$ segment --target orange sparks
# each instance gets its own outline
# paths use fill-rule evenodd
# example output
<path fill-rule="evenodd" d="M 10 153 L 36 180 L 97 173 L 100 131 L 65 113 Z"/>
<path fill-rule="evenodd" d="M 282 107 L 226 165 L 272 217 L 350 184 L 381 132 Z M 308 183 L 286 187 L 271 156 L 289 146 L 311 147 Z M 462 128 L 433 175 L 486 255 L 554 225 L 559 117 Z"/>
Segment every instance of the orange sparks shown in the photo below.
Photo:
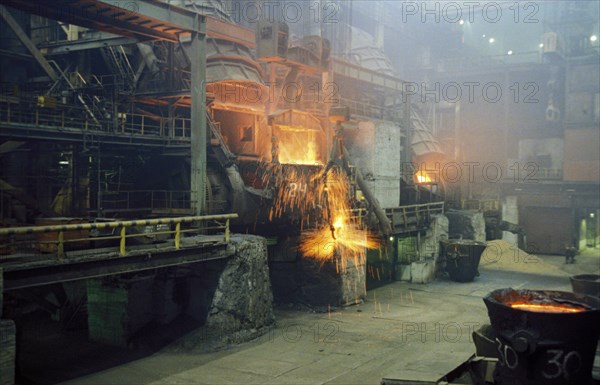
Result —
<path fill-rule="evenodd" d="M 362 228 L 360 223 L 351 217 L 351 208 L 349 204 L 349 183 L 345 175 L 338 170 L 334 168 L 325 176 L 319 176 L 320 181 L 316 187 L 317 201 L 322 208 L 320 216 L 321 220 L 316 229 L 310 230 L 303 233 L 300 242 L 299 249 L 303 255 L 324 261 L 332 259 L 337 255 L 341 257 L 342 269 L 346 269 L 346 260 L 354 260 L 356 266 L 364 264 L 367 248 L 376 248 L 378 244 L 377 240 L 364 229 Z"/>
<path fill-rule="evenodd" d="M 351 195 L 349 182 L 345 174 L 340 169 L 333 167 L 325 175 L 322 167 L 308 173 L 306 168 L 276 164 L 268 166 L 264 179 L 266 185 L 276 186 L 274 200 L 269 216 L 271 220 L 284 216 L 298 216 L 302 228 L 311 227 L 302 233 L 300 240 L 299 249 L 303 255 L 323 261 L 341 259 L 341 269 L 346 269 L 346 262 L 351 259 L 357 267 L 365 263 L 366 249 L 379 247 L 377 238 L 370 234 L 352 214 L 350 202 Z"/>

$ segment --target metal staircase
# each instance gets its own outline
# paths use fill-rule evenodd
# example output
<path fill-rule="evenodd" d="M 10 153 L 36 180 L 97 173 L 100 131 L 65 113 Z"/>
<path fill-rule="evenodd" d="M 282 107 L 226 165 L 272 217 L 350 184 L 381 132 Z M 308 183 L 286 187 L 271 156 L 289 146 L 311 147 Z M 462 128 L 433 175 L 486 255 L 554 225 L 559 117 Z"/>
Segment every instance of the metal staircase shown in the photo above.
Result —
<path fill-rule="evenodd" d="M 214 122 L 212 118 L 208 109 L 206 111 L 206 120 L 210 130 L 211 136 L 211 146 L 216 157 L 220 165 L 225 168 L 230 167 L 234 163 L 237 158 L 235 154 L 230 151 L 223 138 L 221 132 L 220 123 Z"/>
<path fill-rule="evenodd" d="M 135 83 L 136 76 L 136 72 L 133 68 L 125 51 L 123 46 L 109 46 L 101 48 L 101 53 L 111 73 L 118 75 L 123 82 L 127 89 L 131 89 Z"/>
<path fill-rule="evenodd" d="M 56 69 L 60 76 L 52 86 L 46 94 L 50 94 L 54 91 L 60 88 L 62 84 L 65 84 L 69 89 L 75 93 L 78 100 L 81 104 L 86 112 L 88 117 L 89 117 L 95 125 L 102 126 L 99 120 L 89 105 L 89 101 L 86 101 L 78 89 L 71 81 L 67 75 L 67 72 L 62 70 L 58 64 L 54 61 L 47 61 Z"/>

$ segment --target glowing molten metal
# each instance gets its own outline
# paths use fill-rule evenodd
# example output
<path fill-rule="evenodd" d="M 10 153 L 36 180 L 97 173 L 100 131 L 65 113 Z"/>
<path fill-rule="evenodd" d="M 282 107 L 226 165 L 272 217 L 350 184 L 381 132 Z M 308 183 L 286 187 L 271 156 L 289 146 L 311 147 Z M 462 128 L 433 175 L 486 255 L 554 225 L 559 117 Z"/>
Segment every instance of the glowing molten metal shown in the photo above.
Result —
<path fill-rule="evenodd" d="M 581 312 L 587 310 L 586 308 L 573 306 L 563 305 L 549 305 L 526 303 L 514 303 L 510 305 L 513 308 L 534 312 L 553 313 L 574 313 Z"/>
<path fill-rule="evenodd" d="M 430 177 L 426 174 L 421 171 L 415 174 L 415 175 L 417 179 L 417 183 L 429 183 L 432 181 Z"/>

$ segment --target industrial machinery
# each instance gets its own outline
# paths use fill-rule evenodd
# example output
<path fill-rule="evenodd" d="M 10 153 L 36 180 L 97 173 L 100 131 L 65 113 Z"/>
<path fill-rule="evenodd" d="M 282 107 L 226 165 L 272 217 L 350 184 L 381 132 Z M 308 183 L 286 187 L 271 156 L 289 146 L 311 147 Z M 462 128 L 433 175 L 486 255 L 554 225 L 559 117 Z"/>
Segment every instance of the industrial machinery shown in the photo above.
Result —
<path fill-rule="evenodd" d="M 16 22 L 15 28 L 29 21 L 38 31 L 30 37 L 18 35 L 38 46 L 46 56 L 39 58 L 43 76 L 30 77 L 40 69 L 25 67 L 4 82 L 7 91 L 1 101 L 2 120 L 11 131 L 5 130 L 6 139 L 15 138 L 2 146 L 3 159 L 2 217 L 5 224 L 33 223 L 36 217 L 125 218 L 183 214 L 190 211 L 194 203 L 189 191 L 189 153 L 191 88 L 190 64 L 191 44 L 184 39 L 177 43 L 167 41 L 141 42 L 136 38 L 120 37 L 34 15 Z M 236 224 L 241 231 L 262 226 L 277 229 L 283 215 L 271 216 L 275 190 L 267 175 L 275 164 L 283 170 L 292 169 L 307 179 L 326 166 L 335 135 L 328 118 L 329 109 L 346 103 L 338 98 L 338 93 L 352 97 L 352 79 L 346 75 L 333 83 L 325 75 L 332 72 L 329 41 L 318 36 L 290 39 L 287 25 L 280 22 L 262 21 L 256 25 L 256 32 L 235 24 L 219 10 L 217 1 L 211 12 L 192 2 L 183 4 L 189 11 L 207 13 L 206 60 L 206 114 L 208 137 L 205 189 L 207 214 L 235 212 L 240 216 Z M 363 177 L 347 158 L 346 172 L 358 175 L 351 196 L 364 196 L 380 224 L 387 221 L 379 201 L 386 195 L 376 192 L 376 184 Z M 275 188 L 286 188 L 293 194 L 305 192 L 306 182 L 291 180 Z M 21 127 L 35 127 L 37 142 Z M 371 113 L 363 111 L 357 121 L 368 120 Z M 390 111 L 401 111 L 403 107 L 390 105 Z M 286 221 L 294 223 L 298 220 L 291 214 Z M 400 101 L 400 94 L 387 96 Z M 30 153 L 42 154 L 35 158 L 27 157 Z M 396 190 L 400 189 L 399 169 Z M 392 207 L 399 205 L 399 195 Z"/>

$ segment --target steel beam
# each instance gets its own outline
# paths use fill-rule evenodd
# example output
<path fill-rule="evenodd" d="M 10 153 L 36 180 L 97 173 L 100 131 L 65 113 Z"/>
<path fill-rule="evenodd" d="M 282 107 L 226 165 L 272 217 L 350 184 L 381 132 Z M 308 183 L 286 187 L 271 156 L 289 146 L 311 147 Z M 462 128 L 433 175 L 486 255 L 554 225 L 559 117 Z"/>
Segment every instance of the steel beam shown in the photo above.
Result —
<path fill-rule="evenodd" d="M 191 202 L 193 211 L 195 215 L 201 215 L 205 213 L 206 203 L 206 177 L 207 147 L 206 96 L 205 82 L 206 76 L 206 44 L 204 31 L 205 25 L 199 15 L 197 16 L 195 30 L 200 31 L 192 33 L 191 50 L 191 137 Z"/>
<path fill-rule="evenodd" d="M 0 4 L 0 16 L 5 20 L 7 24 L 13 31 L 17 37 L 27 49 L 53 81 L 57 81 L 58 76 L 54 70 L 35 45 L 30 39 L 10 13 L 6 7 Z"/>
<path fill-rule="evenodd" d="M 178 148 L 185 152 L 189 151 L 189 138 L 176 138 L 175 140 L 165 137 L 146 135 L 134 135 L 115 133 L 103 131 L 95 131 L 66 127 L 58 129 L 54 126 L 38 126 L 19 123 L 10 123 L 0 122 L 0 137 L 6 139 L 54 141 L 60 142 L 81 143 L 85 143 L 91 140 L 96 141 L 100 141 L 104 144 L 138 147 L 144 147 L 167 148 L 174 149 Z"/>
<path fill-rule="evenodd" d="M 40 0 L 36 1 L 24 0 L 2 0 L 3 4 L 40 16 L 115 34 L 143 39 L 158 39 L 176 42 L 180 41 L 180 36 L 192 33 L 195 27 L 194 21 L 198 15 L 194 12 L 181 7 L 173 6 L 159 0 L 117 1 L 82 0 L 75 1 L 69 0 Z"/>
<path fill-rule="evenodd" d="M 130 37 L 114 35 L 114 34 L 103 32 L 99 32 L 96 37 L 90 38 L 86 38 L 75 40 L 40 46 L 40 51 L 44 52 L 47 55 L 56 55 L 65 54 L 78 51 L 94 49 L 113 46 L 133 44 L 138 42 L 138 39 Z"/>
<path fill-rule="evenodd" d="M 133 256 L 75 263 L 65 263 L 33 268 L 26 268 L 18 270 L 4 270 L 4 290 L 6 291 L 70 281 L 100 277 L 112 275 L 156 269 L 206 261 L 229 258 L 234 252 L 227 248 L 225 244 L 214 244 L 197 247 L 175 250 L 158 252 L 152 251 Z"/>

